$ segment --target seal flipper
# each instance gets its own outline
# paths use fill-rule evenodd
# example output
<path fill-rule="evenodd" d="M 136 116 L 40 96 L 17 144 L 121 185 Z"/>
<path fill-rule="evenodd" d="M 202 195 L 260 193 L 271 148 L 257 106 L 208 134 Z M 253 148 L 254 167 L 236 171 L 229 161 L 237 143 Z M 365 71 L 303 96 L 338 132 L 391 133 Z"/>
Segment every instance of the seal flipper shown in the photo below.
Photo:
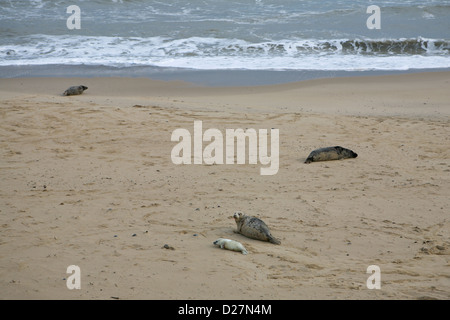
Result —
<path fill-rule="evenodd" d="M 279 245 L 281 244 L 281 241 L 277 239 L 272 236 L 269 237 L 269 242 L 274 244 Z"/>

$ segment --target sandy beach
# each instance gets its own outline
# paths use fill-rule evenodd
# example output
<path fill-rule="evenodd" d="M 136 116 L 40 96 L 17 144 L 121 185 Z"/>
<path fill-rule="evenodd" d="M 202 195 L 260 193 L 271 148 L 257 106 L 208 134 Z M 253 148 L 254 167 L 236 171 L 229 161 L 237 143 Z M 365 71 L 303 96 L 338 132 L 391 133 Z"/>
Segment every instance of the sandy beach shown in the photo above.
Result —
<path fill-rule="evenodd" d="M 380 299 L 450 299 L 450 72 L 423 73 L 382 76 L 323 79 L 268 86 L 204 87 L 179 81 L 161 81 L 139 78 L 26 78 L 0 79 L 0 299 Z M 194 131 L 194 122 L 200 119 L 204 130 L 215 128 L 225 133 L 227 129 L 279 129 L 279 171 L 273 175 L 260 175 L 261 164 L 174 164 L 170 156 L 176 142 L 171 141 L 172 132 L 178 128 Z M 236 210 L 264 219 L 281 246 L 247 238 L 234 232 L 236 225 L 231 216 Z M 358 152 L 358 158 L 304 164 L 311 150 L 336 144 Z M 215 247 L 212 242 L 220 237 L 238 240 L 248 249 L 248 256 Z M 69 290 L 67 268 L 70 264 L 81 267 L 81 288 Z M 369 289 L 367 267 L 379 265 L 381 289 Z M 79 96 L 61 96 L 69 86 L 85 84 L 89 89 Z"/>

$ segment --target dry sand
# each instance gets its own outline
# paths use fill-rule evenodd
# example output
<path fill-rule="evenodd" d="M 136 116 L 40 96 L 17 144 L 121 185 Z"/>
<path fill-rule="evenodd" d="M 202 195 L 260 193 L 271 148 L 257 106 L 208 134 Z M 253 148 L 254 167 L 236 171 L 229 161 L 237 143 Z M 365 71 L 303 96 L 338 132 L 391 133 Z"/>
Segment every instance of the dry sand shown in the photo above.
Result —
<path fill-rule="evenodd" d="M 5 299 L 443 299 L 450 299 L 450 72 L 437 72 L 380 77 L 324 79 L 272 86 L 207 88 L 185 83 L 123 78 L 41 78 L 0 80 L 0 298 Z M 216 127 L 223 132 L 228 128 L 280 129 L 280 168 L 276 176 L 259 175 L 260 165 L 173 165 L 170 155 L 175 143 L 170 141 L 172 131 L 180 127 L 193 131 L 194 120 L 203 120 L 203 130 Z M 231 215 L 238 210 L 262 218 L 281 241 L 280 246 L 246 238 L 233 232 L 236 227 Z M 303 164 L 312 149 L 334 145 L 350 148 L 360 155 L 355 159 Z M 220 237 L 241 241 L 250 252 L 246 255 L 214 247 L 212 242 Z M 78 265 L 81 270 L 81 289 L 69 290 L 66 285 L 68 265 Z M 381 272 L 381 289 L 367 289 L 367 269 L 369 265 L 379 265 Z M 83 95 L 66 97 L 60 95 L 68 87 L 79 83 L 90 87 Z M 175 250 L 162 248 L 166 243 Z"/>

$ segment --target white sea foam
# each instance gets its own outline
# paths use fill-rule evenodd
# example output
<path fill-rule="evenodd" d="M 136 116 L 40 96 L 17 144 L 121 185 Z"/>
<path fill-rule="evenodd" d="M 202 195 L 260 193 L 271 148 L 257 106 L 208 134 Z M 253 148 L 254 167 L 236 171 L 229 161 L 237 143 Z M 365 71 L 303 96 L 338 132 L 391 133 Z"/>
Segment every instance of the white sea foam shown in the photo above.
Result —
<path fill-rule="evenodd" d="M 134 66 L 139 65 L 198 69 L 202 70 L 215 69 L 280 70 L 403 70 L 415 68 L 450 68 L 449 41 L 419 38 L 415 39 L 383 39 L 379 40 L 343 39 L 319 40 L 314 39 L 269 41 L 254 43 L 238 39 L 221 39 L 209 37 L 192 37 L 184 39 L 173 39 L 166 37 L 145 37 L 65 36 L 32 35 L 21 41 L 16 39 L 16 44 L 0 46 L 0 65 L 78 64 L 116 66 Z"/>

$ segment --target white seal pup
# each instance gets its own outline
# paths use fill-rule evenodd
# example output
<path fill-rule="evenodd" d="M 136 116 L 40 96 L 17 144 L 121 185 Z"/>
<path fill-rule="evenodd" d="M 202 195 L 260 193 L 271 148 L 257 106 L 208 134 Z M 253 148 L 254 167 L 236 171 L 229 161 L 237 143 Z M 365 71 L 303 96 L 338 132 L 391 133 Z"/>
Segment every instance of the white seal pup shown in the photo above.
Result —
<path fill-rule="evenodd" d="M 234 251 L 238 251 L 245 255 L 249 253 L 248 252 L 243 245 L 239 242 L 229 239 L 219 238 L 213 242 L 213 244 L 218 246 L 223 249 L 225 248 L 226 249 Z"/>
<path fill-rule="evenodd" d="M 352 158 L 356 158 L 358 155 L 354 152 L 352 150 L 348 149 L 338 146 L 328 147 L 317 149 L 311 152 L 305 162 L 306 163 L 321 161 L 338 160 Z"/>
<path fill-rule="evenodd" d="M 88 89 L 89 88 L 83 85 L 78 85 L 80 86 L 74 86 L 70 87 L 66 90 L 64 91 L 63 95 L 66 96 L 75 95 L 79 95 L 83 93 L 84 91 Z"/>
<path fill-rule="evenodd" d="M 260 219 L 252 216 L 248 216 L 241 212 L 236 212 L 233 216 L 237 225 L 237 232 L 241 234 L 250 238 L 270 242 L 274 244 L 281 244 L 280 240 L 277 239 L 272 236 L 270 231 L 267 225 Z"/>

